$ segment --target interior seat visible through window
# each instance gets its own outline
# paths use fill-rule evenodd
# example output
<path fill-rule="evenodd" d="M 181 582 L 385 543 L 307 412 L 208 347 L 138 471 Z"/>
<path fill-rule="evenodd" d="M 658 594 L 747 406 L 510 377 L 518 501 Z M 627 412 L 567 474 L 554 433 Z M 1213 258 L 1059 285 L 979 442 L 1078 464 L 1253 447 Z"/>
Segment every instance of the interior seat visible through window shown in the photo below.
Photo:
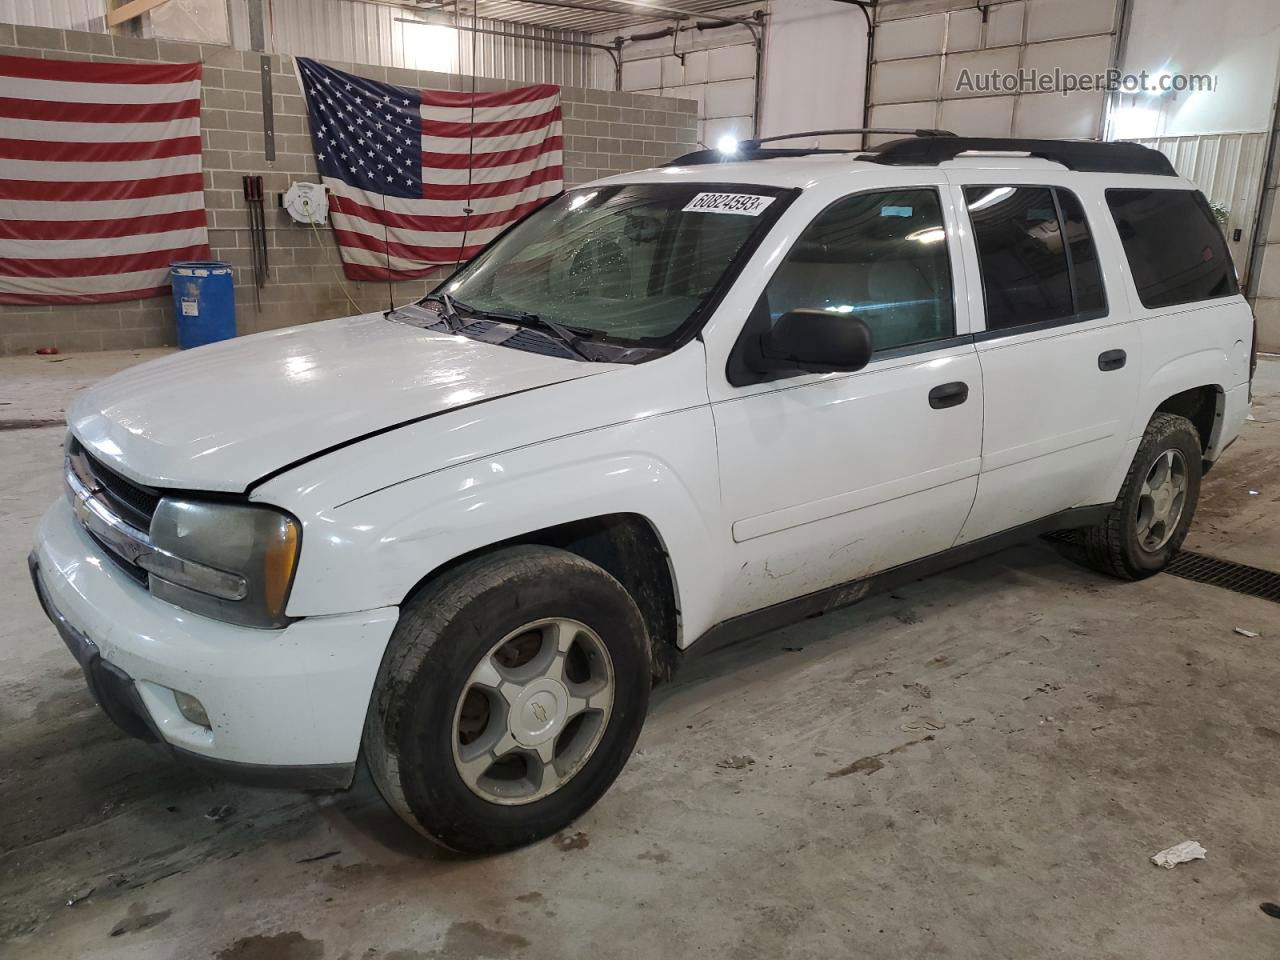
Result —
<path fill-rule="evenodd" d="M 771 323 L 793 309 L 816 309 L 862 318 L 871 330 L 873 349 L 882 351 L 952 336 L 955 332 L 951 274 L 939 198 L 932 188 L 856 194 L 836 202 L 818 216 L 794 245 L 766 288 L 765 299 Z"/>

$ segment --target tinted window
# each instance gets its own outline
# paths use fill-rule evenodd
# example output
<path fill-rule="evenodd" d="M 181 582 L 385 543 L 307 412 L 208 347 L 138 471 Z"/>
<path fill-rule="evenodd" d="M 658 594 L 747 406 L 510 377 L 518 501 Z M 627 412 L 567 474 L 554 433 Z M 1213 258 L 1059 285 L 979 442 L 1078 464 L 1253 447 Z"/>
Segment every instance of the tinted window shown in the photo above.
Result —
<path fill-rule="evenodd" d="M 986 309 L 987 329 L 1000 329 L 1067 318 L 1074 314 L 1068 261 L 1052 192 L 1045 187 L 967 186 L 964 191 L 979 256 Z"/>
<path fill-rule="evenodd" d="M 1140 299 L 1146 308 L 1154 308 L 1233 295 L 1238 292 L 1235 272 L 1222 234 L 1203 196 L 1195 191 L 1114 189 L 1107 191 L 1106 196 L 1127 256 Z"/>
<path fill-rule="evenodd" d="M 1106 314 L 1106 302 L 1105 291 L 1096 250 L 1083 208 L 1075 194 L 1064 189 L 1055 189 L 1067 239 L 1075 285 L 1076 299 L 1075 311 L 1084 318 L 1101 316 Z"/>
<path fill-rule="evenodd" d="M 837 202 L 822 212 L 798 239 L 764 292 L 771 322 L 793 309 L 817 309 L 860 317 L 871 328 L 873 349 L 884 350 L 951 336 L 955 330 L 950 265 L 939 199 L 935 190 L 918 189 L 853 195 Z"/>

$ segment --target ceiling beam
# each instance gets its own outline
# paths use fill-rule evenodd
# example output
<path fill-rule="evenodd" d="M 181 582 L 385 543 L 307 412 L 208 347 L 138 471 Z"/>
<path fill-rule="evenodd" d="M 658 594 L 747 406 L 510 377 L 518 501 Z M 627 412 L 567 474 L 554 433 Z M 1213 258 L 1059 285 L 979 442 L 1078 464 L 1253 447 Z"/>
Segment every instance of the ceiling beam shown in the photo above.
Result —
<path fill-rule="evenodd" d="M 579 2 L 579 0 L 514 0 L 516 2 L 542 6 L 560 7 L 606 14 L 647 16 L 653 14 L 649 19 L 698 18 L 726 24 L 741 25 L 754 24 L 750 18 L 726 17 L 717 14 L 693 11 L 683 8 L 634 0 L 613 0 L 616 4 L 629 9 L 621 10 Z"/>

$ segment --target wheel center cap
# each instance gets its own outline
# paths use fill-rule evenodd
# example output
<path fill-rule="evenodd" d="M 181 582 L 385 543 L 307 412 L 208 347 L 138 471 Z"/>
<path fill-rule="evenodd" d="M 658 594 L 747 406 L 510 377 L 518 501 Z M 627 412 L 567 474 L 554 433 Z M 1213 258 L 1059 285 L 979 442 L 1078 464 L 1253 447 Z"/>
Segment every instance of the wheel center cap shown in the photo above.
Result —
<path fill-rule="evenodd" d="M 553 738 L 563 729 L 568 700 L 568 691 L 561 682 L 552 678 L 542 678 L 528 685 L 511 706 L 509 717 L 510 731 L 515 740 L 525 746 L 536 746 Z"/>

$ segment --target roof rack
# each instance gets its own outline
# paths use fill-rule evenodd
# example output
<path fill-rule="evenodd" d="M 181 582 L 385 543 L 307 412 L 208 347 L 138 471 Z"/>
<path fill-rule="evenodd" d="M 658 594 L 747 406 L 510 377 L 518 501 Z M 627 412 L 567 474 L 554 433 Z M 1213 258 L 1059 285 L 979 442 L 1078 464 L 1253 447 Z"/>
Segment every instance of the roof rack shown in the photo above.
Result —
<path fill-rule="evenodd" d="M 944 130 L 892 128 L 843 128 L 789 133 L 741 141 L 732 153 L 713 148 L 705 149 L 686 154 L 669 162 L 664 166 L 684 166 L 804 156 L 822 154 L 845 154 L 862 152 L 862 148 L 821 148 L 817 147 L 763 148 L 764 144 L 787 140 L 810 137 L 859 134 L 902 135 L 921 138 L 946 137 L 956 137 L 953 133 Z"/>
<path fill-rule="evenodd" d="M 1003 153 L 1022 153 L 1061 164 L 1069 169 L 1082 172 L 1099 172 L 1177 176 L 1176 171 L 1166 156 L 1158 151 L 1135 143 L 1116 142 L 954 137 L 913 137 L 885 143 L 871 149 L 865 160 L 890 165 L 936 165 L 968 152 Z"/>

